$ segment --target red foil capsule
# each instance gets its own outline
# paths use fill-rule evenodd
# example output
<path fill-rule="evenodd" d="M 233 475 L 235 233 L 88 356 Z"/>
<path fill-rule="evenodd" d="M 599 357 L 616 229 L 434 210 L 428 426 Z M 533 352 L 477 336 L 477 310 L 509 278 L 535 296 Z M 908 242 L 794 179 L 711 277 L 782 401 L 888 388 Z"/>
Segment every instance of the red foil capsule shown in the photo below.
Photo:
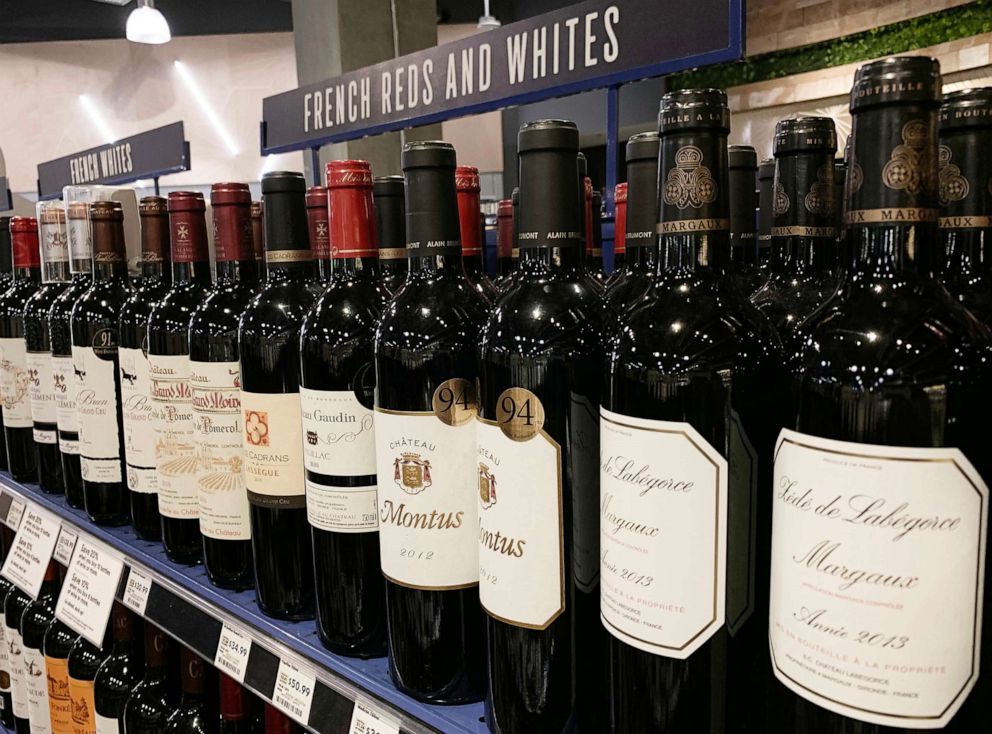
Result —
<path fill-rule="evenodd" d="M 40 255 L 38 222 L 35 217 L 25 217 L 17 216 L 11 218 L 9 225 L 12 244 L 12 260 L 14 268 L 40 268 Z"/>
<path fill-rule="evenodd" d="M 513 241 L 513 208 L 511 199 L 506 199 L 498 201 L 497 215 L 497 256 L 499 259 L 512 257 Z"/>
<path fill-rule="evenodd" d="M 477 256 L 482 254 L 481 230 L 480 187 L 478 168 L 471 166 L 457 166 L 455 173 L 458 209 L 463 256 Z"/>
<path fill-rule="evenodd" d="M 626 250 L 625 243 L 626 214 L 627 204 L 627 183 L 618 183 L 615 188 L 615 215 L 614 238 L 614 254 L 624 254 Z"/>
<path fill-rule="evenodd" d="M 331 257 L 330 244 L 329 210 L 328 197 L 328 188 L 320 186 L 313 186 L 306 191 L 306 205 L 311 249 L 314 259 L 321 260 L 327 260 Z"/>
<path fill-rule="evenodd" d="M 219 672 L 220 706 L 221 718 L 228 721 L 237 721 L 244 720 L 247 716 L 247 699 L 245 689 L 236 681 L 222 672 Z"/>
<path fill-rule="evenodd" d="M 373 179 L 369 162 L 359 160 L 340 160 L 329 162 L 326 167 L 326 180 L 329 193 L 330 255 L 334 259 L 345 258 L 378 257 L 372 190 Z"/>
<path fill-rule="evenodd" d="M 213 217 L 215 259 L 219 262 L 249 260 L 254 259 L 252 222 L 251 217 L 251 195 L 248 185 L 241 183 L 218 183 L 211 186 L 211 201 Z"/>
<path fill-rule="evenodd" d="M 208 262 L 209 258 L 205 219 L 205 202 L 202 194 L 195 192 L 174 192 L 169 194 L 168 201 L 172 263 Z"/>

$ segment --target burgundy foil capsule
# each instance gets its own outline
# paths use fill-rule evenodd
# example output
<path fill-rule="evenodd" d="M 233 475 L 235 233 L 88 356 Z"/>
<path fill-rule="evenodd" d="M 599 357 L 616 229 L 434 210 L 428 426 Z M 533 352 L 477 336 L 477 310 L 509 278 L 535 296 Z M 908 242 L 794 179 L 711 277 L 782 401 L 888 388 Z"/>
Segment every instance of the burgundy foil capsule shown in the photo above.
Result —
<path fill-rule="evenodd" d="M 514 228 L 513 227 L 513 207 L 511 199 L 503 199 L 498 202 L 497 215 L 497 258 L 508 258 L 512 257 Z"/>
<path fill-rule="evenodd" d="M 241 183 L 219 183 L 212 185 L 210 197 L 212 209 L 215 255 L 216 261 L 237 261 L 253 259 L 253 235 L 251 215 L 251 195 L 248 185 Z"/>
<path fill-rule="evenodd" d="M 172 259 L 172 263 L 185 263 L 206 262 L 209 258 L 205 225 L 205 202 L 202 194 L 195 192 L 174 192 L 169 194 L 168 199 Z"/>
<path fill-rule="evenodd" d="M 223 720 L 232 721 L 244 720 L 247 716 L 248 704 L 245 689 L 236 681 L 222 672 L 218 671 L 220 695 L 220 713 Z"/>
<path fill-rule="evenodd" d="M 141 198 L 139 205 L 139 213 L 142 230 L 142 243 L 141 262 L 158 263 L 165 262 L 168 258 L 170 250 L 167 221 L 168 217 L 168 206 L 167 201 L 164 197 L 156 196 L 149 196 Z"/>
<path fill-rule="evenodd" d="M 614 238 L 614 255 L 625 254 L 626 249 L 625 244 L 626 213 L 627 205 L 627 183 L 618 183 L 615 188 L 615 215 Z"/>
<path fill-rule="evenodd" d="M 329 237 L 330 257 L 336 258 L 378 257 L 372 191 L 373 179 L 369 162 L 359 160 L 330 161 L 326 167 L 326 179 L 329 196 L 328 210 L 329 216 Z"/>
<path fill-rule="evenodd" d="M 115 201 L 98 201 L 90 204 L 89 213 L 92 233 L 94 263 L 111 263 L 124 262 L 126 257 L 126 249 L 122 222 L 124 218 L 122 203 Z"/>
<path fill-rule="evenodd" d="M 328 188 L 320 186 L 312 186 L 306 192 L 306 207 L 309 231 L 311 250 L 314 258 L 318 260 L 327 260 L 331 258 L 330 245 L 329 219 Z"/>
<path fill-rule="evenodd" d="M 14 268 L 40 268 L 40 254 L 38 220 L 34 217 L 25 217 L 17 216 L 11 218 L 9 225 L 12 243 L 12 259 Z"/>
<path fill-rule="evenodd" d="M 472 166 L 457 166 L 455 171 L 456 187 L 462 249 L 463 256 L 478 256 L 482 254 L 481 230 L 480 221 L 481 216 L 480 205 L 480 183 L 478 169 Z"/>

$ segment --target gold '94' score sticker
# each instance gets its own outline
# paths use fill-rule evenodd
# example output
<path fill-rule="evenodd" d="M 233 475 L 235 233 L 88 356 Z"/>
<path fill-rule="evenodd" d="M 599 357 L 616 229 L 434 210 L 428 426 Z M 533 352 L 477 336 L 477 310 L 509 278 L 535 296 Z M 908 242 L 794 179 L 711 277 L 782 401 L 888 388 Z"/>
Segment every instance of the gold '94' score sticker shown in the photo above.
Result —
<path fill-rule="evenodd" d="M 497 401 L 496 416 L 496 421 L 503 434 L 515 441 L 527 441 L 539 433 L 542 429 L 545 422 L 545 411 L 539 398 L 532 392 L 523 388 L 515 387 L 504 390 Z"/>
<path fill-rule="evenodd" d="M 435 390 L 432 400 L 432 406 L 435 416 L 445 424 L 451 426 L 461 426 L 474 419 L 477 413 L 477 394 L 475 386 L 472 382 L 462 378 L 452 378 L 441 383 Z"/>

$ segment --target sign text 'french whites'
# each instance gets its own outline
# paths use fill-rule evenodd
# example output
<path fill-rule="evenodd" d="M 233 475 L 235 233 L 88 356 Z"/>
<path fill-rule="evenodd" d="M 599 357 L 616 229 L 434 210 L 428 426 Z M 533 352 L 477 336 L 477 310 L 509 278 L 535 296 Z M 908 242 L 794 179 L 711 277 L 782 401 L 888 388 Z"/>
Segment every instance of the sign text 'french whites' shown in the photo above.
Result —
<path fill-rule="evenodd" d="M 695 0 L 691 16 L 682 15 L 678 0 L 592 0 L 533 17 L 451 43 L 433 47 L 264 99 L 263 105 L 262 152 L 268 154 L 433 122 L 514 104 L 530 102 L 664 74 L 706 63 L 736 59 L 741 56 L 741 0 Z M 679 22 L 664 22 L 678 14 Z"/>
<path fill-rule="evenodd" d="M 189 146 L 184 137 L 183 122 L 177 122 L 107 144 L 43 163 L 38 165 L 38 186 L 40 199 L 48 199 L 60 196 L 65 185 L 120 184 L 144 178 L 152 178 L 169 173 L 188 170 L 190 166 Z"/>

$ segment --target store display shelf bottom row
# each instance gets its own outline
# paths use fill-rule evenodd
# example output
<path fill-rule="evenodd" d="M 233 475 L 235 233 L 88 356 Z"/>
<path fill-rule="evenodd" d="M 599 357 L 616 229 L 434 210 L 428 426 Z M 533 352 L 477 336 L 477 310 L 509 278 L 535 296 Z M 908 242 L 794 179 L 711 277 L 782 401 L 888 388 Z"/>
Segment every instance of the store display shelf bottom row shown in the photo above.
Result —
<path fill-rule="evenodd" d="M 314 621 L 292 622 L 273 619 L 260 613 L 253 591 L 231 592 L 211 585 L 203 566 L 181 566 L 167 560 L 162 544 L 139 539 L 130 527 L 97 527 L 89 521 L 84 512 L 70 507 L 62 496 L 43 493 L 37 486 L 17 483 L 5 472 L 0 472 L 0 488 L 5 494 L 57 515 L 66 529 L 102 542 L 124 557 L 125 569 L 117 595 L 123 601 L 127 578 L 132 570 L 147 575 L 152 582 L 143 616 L 210 661 L 215 660 L 225 627 L 252 640 L 244 669 L 244 686 L 272 702 L 281 668 L 288 665 L 313 676 L 315 684 L 306 725 L 319 734 L 349 732 L 356 699 L 407 734 L 434 732 L 461 734 L 485 734 L 484 705 L 438 706 L 421 703 L 399 692 L 391 682 L 386 658 L 359 660 L 332 654 L 321 645 Z M 3 515 L 5 520 L 10 502 L 4 501 Z"/>

